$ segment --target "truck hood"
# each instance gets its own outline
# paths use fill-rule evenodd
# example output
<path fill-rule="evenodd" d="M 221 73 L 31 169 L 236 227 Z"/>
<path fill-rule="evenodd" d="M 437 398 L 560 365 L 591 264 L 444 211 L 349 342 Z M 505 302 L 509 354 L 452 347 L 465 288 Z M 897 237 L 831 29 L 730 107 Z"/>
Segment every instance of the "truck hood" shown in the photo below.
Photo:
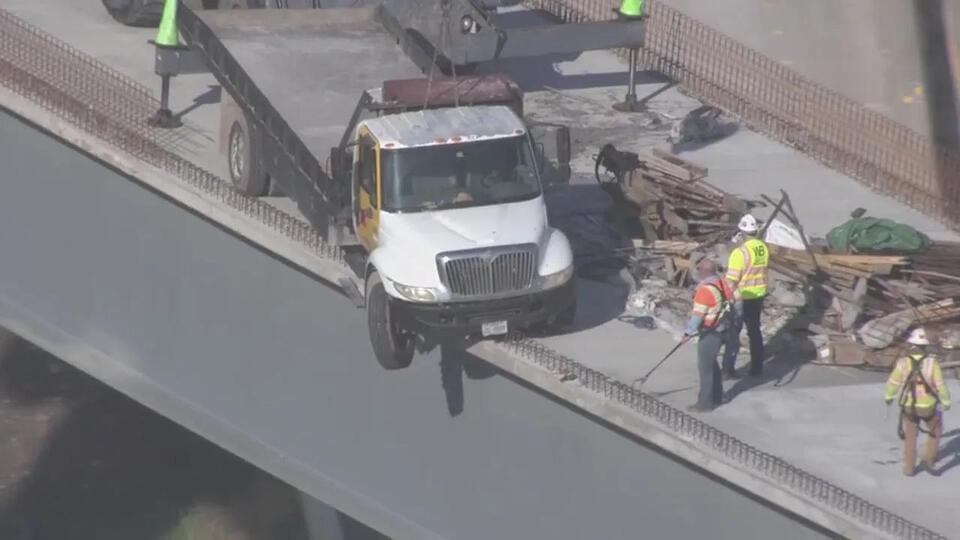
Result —
<path fill-rule="evenodd" d="M 431 259 L 438 253 L 482 247 L 526 243 L 540 243 L 547 225 L 542 196 L 528 201 L 473 207 L 402 214 L 381 213 L 380 230 L 380 244 L 401 247 L 412 250 L 407 253 L 421 253 L 428 248 L 433 252 L 429 255 Z"/>

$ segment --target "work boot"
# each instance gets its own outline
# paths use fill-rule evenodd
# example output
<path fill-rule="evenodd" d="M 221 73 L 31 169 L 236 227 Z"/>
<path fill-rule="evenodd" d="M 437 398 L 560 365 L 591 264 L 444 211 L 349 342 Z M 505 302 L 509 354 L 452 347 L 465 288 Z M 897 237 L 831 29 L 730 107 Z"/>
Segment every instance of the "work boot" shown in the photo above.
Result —
<path fill-rule="evenodd" d="M 687 412 L 692 413 L 704 413 L 711 412 L 714 408 L 714 407 L 702 405 L 698 403 L 686 408 Z"/>
<path fill-rule="evenodd" d="M 736 380 L 740 378 L 740 377 L 736 370 L 732 369 L 733 370 L 724 370 L 723 375 L 723 379 L 726 380 Z"/>

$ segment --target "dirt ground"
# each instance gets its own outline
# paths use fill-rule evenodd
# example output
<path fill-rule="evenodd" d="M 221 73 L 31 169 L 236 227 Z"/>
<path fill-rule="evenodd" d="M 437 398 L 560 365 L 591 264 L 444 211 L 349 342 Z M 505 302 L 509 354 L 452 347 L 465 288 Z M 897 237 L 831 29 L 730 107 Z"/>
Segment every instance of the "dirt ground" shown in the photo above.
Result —
<path fill-rule="evenodd" d="M 200 540 L 308 539 L 297 491 L 166 419 L 154 413 L 19 338 L 0 330 L 0 539 L 9 540 Z"/>

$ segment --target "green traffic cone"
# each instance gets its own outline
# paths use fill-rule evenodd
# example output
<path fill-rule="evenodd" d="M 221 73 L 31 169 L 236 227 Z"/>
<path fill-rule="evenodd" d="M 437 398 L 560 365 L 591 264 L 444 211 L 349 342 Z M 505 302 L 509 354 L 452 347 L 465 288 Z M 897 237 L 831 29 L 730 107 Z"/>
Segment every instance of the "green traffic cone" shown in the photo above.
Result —
<path fill-rule="evenodd" d="M 164 6 L 160 23 L 158 29 L 155 44 L 164 47 L 175 47 L 179 45 L 179 38 L 176 19 L 177 19 L 177 7 L 180 0 L 166 0 Z"/>
<path fill-rule="evenodd" d="M 618 12 L 622 16 L 630 18 L 635 18 L 639 17 L 643 14 L 644 0 L 622 0 L 622 2 Z"/>

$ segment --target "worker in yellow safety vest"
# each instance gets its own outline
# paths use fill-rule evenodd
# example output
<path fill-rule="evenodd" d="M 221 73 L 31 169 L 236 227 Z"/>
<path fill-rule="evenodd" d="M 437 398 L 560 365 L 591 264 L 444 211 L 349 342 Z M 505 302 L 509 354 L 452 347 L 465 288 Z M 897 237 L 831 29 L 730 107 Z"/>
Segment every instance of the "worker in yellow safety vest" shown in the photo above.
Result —
<path fill-rule="evenodd" d="M 890 405 L 899 393 L 900 421 L 898 427 L 898 434 L 904 441 L 903 464 L 903 473 L 908 476 L 913 476 L 916 470 L 916 446 L 919 430 L 928 434 L 923 460 L 924 465 L 930 473 L 936 475 L 935 463 L 943 427 L 941 408 L 947 411 L 950 407 L 950 396 L 949 391 L 943 380 L 941 368 L 938 360 L 927 352 L 929 341 L 924 328 L 916 328 L 908 337 L 907 342 L 913 346 L 909 355 L 898 360 L 888 380 L 885 395 L 885 404 Z M 925 424 L 926 430 L 921 427 L 921 423 Z"/>
<path fill-rule="evenodd" d="M 722 368 L 725 376 L 732 378 L 736 377 L 735 364 L 740 347 L 739 335 L 746 325 L 749 338 L 751 360 L 749 374 L 756 377 L 762 376 L 764 353 L 764 347 L 761 329 L 761 316 L 764 299 L 767 293 L 767 275 L 769 260 L 769 250 L 765 243 L 758 237 L 760 230 L 757 220 L 751 214 L 745 214 L 737 225 L 743 241 L 730 253 L 725 278 L 734 292 L 734 315 L 725 349 Z"/>

